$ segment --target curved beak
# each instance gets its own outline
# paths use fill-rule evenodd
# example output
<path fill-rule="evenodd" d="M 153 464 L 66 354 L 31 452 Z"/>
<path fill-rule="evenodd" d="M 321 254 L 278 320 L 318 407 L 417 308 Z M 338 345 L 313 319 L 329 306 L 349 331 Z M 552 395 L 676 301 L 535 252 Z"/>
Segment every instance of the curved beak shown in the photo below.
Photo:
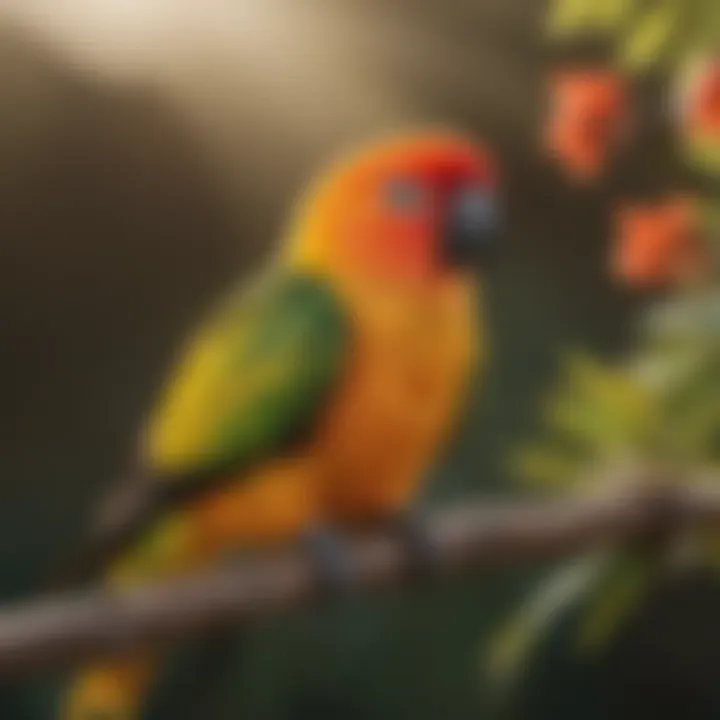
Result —
<path fill-rule="evenodd" d="M 444 236 L 446 257 L 449 264 L 454 267 L 485 265 L 493 259 L 497 250 L 500 221 L 500 209 L 495 193 L 489 188 L 477 186 L 461 186 L 450 196 L 446 212 Z"/>

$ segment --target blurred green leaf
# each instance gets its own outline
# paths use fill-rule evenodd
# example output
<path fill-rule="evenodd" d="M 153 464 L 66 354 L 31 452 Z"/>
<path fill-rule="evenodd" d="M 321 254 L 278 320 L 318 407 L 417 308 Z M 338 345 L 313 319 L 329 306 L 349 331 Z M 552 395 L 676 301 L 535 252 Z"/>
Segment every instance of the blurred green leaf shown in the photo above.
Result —
<path fill-rule="evenodd" d="M 582 459 L 571 453 L 565 448 L 538 443 L 537 445 L 528 447 L 518 452 L 511 460 L 511 472 L 521 477 L 531 485 L 547 489 L 557 489 L 566 486 L 575 480 L 583 466 Z"/>
<path fill-rule="evenodd" d="M 684 151 L 688 163 L 701 171 L 720 179 L 720 142 L 717 138 L 697 133 L 699 134 L 691 134 L 684 138 Z"/>
<path fill-rule="evenodd" d="M 660 0 L 641 15 L 621 44 L 619 55 L 619 61 L 622 67 L 631 73 L 642 73 L 659 64 L 663 61 L 671 43 L 676 40 L 678 29 L 682 27 L 683 11 L 685 4 L 682 0 Z"/>
<path fill-rule="evenodd" d="M 656 562 L 648 554 L 621 553 L 614 563 L 610 564 L 596 595 L 588 599 L 588 606 L 582 616 L 578 630 L 578 642 L 581 652 L 597 652 L 607 645 L 621 626 L 638 606 L 655 574 Z"/>
<path fill-rule="evenodd" d="M 578 33 L 602 33 L 615 31 L 623 19 L 632 8 L 635 0 L 556 0 L 550 9 L 547 19 L 547 32 L 552 37 L 561 38 Z"/>
<path fill-rule="evenodd" d="M 630 550 L 620 552 L 607 552 L 574 561 L 543 581 L 535 595 L 530 598 L 487 647 L 484 668 L 496 691 L 500 702 L 520 686 L 525 672 L 534 658 L 540 653 L 545 642 L 550 640 L 556 626 L 565 624 L 568 618 L 573 617 L 575 651 L 579 658 L 599 651 L 612 639 L 639 604 L 656 576 L 657 562 L 651 554 Z"/>
<path fill-rule="evenodd" d="M 497 690 L 502 694 L 517 683 L 531 654 L 542 640 L 543 634 L 549 630 L 553 619 L 573 604 L 596 583 L 606 564 L 608 558 L 599 557 L 592 559 L 577 560 L 559 570 L 550 578 L 543 581 L 540 590 L 524 604 L 516 615 L 495 637 L 489 644 L 484 660 L 484 667 Z"/>

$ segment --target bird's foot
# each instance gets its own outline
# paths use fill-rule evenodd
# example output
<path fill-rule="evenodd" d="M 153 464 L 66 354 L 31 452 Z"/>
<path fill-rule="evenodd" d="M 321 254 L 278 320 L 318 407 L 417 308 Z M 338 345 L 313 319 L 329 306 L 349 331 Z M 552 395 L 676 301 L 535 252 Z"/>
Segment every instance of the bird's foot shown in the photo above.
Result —
<path fill-rule="evenodd" d="M 416 512 L 402 514 L 391 520 L 391 531 L 405 542 L 408 555 L 408 570 L 410 578 L 414 582 L 423 583 L 434 580 L 441 574 L 442 564 L 437 543 L 424 517 Z"/>
<path fill-rule="evenodd" d="M 346 597 L 353 591 L 357 583 L 357 572 L 349 546 L 345 537 L 327 528 L 316 528 L 303 535 L 302 542 L 316 562 L 318 576 L 321 589 L 324 593 L 332 597 Z"/>

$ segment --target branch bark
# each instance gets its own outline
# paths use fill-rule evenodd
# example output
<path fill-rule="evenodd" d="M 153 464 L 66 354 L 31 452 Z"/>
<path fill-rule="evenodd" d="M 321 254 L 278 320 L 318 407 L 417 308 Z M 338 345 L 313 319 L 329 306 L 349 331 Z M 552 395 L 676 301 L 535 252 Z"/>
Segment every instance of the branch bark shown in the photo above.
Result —
<path fill-rule="evenodd" d="M 213 629 L 254 620 L 311 604 L 324 597 L 311 559 L 294 549 L 250 558 L 213 571 L 167 583 L 112 593 L 100 591 L 49 597 L 0 611 L 0 676 L 25 674 L 125 651 L 133 647 L 200 634 Z M 611 497 L 507 503 L 477 502 L 443 510 L 428 518 L 428 527 L 444 572 L 480 571 L 582 552 L 606 543 L 673 533 L 686 523 L 720 525 L 720 486 L 705 485 L 648 487 L 623 491 Z M 357 569 L 358 589 L 376 590 L 409 583 L 410 559 L 402 540 L 378 533 L 354 539 L 350 546 L 351 557 Z"/>

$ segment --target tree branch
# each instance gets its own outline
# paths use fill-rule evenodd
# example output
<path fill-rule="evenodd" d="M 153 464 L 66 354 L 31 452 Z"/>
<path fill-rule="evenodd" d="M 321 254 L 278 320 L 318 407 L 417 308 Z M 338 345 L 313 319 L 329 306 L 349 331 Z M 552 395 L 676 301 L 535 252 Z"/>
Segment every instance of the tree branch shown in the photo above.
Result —
<path fill-rule="evenodd" d="M 176 581 L 111 594 L 99 591 L 51 597 L 0 611 L 0 675 L 23 674 L 116 653 L 147 643 L 167 641 L 288 611 L 322 599 L 322 593 L 310 558 L 294 550 L 256 556 L 217 570 Z M 578 553 L 608 542 L 673 533 L 685 523 L 720 524 L 720 487 L 700 485 L 625 490 L 612 497 L 503 504 L 480 502 L 440 511 L 428 518 L 428 527 L 444 572 L 475 571 Z M 376 589 L 408 584 L 410 560 L 401 539 L 374 533 L 351 542 L 351 557 L 357 568 L 358 588 Z"/>

